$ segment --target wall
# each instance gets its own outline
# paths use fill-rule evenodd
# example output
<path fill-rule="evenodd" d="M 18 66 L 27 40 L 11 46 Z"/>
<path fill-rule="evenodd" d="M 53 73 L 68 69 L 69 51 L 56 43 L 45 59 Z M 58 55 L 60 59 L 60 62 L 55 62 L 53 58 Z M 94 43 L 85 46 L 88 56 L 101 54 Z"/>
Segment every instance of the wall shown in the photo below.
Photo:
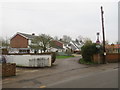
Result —
<path fill-rule="evenodd" d="M 110 62 L 116 62 L 120 61 L 120 53 L 107 53 L 106 58 L 107 61 Z"/>
<path fill-rule="evenodd" d="M 7 63 L 3 63 L 2 66 L 2 77 L 9 76 L 15 76 L 16 74 L 16 64 L 12 63 L 13 64 Z"/>
<path fill-rule="evenodd" d="M 92 60 L 94 63 L 99 63 L 97 64 L 103 63 L 103 60 L 102 55 L 98 54 L 94 54 Z"/>
<path fill-rule="evenodd" d="M 120 53 L 107 53 L 105 58 L 108 63 L 112 63 L 120 61 Z M 94 56 L 93 54 L 93 62 L 98 63 L 102 63 L 103 61 L 103 56 L 99 54 L 95 54 Z"/>
<path fill-rule="evenodd" d="M 10 46 L 13 48 L 28 48 L 28 40 L 20 35 L 18 34 L 10 40 Z"/>
<path fill-rule="evenodd" d="M 5 56 L 7 63 L 16 63 L 17 66 L 33 67 L 40 67 L 51 66 L 51 55 L 5 55 Z"/>

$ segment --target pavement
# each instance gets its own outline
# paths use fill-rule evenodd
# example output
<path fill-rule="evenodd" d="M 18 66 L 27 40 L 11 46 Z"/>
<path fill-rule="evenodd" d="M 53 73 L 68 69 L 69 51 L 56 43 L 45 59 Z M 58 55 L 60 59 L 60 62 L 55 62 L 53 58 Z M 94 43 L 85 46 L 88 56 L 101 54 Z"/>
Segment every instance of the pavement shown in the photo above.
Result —
<path fill-rule="evenodd" d="M 52 85 L 61 81 L 68 80 L 71 78 L 79 77 L 79 78 L 84 76 L 87 75 L 93 75 L 98 73 L 101 72 L 107 71 L 118 68 L 118 64 L 116 63 L 112 63 L 96 65 L 87 65 L 79 64 L 78 62 L 81 57 L 82 56 L 76 56 L 78 57 L 74 57 L 65 59 L 57 59 L 53 66 L 51 68 L 45 67 L 47 68 L 17 68 L 16 73 L 17 71 L 16 76 L 9 77 L 3 78 L 2 83 L 2 87 L 5 88 L 46 88 L 51 86 Z"/>

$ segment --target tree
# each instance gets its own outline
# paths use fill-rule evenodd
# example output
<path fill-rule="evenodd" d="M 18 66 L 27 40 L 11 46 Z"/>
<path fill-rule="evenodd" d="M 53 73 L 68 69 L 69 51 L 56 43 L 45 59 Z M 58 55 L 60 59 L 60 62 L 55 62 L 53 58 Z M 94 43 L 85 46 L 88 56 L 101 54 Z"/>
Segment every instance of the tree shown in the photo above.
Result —
<path fill-rule="evenodd" d="M 67 42 L 68 43 L 72 40 L 70 36 L 64 35 L 63 36 L 62 41 Z"/>
<path fill-rule="evenodd" d="M 91 45 L 92 43 L 92 42 L 89 38 L 85 38 L 84 40 L 84 44 L 87 45 Z"/>
<path fill-rule="evenodd" d="M 80 35 L 75 39 L 78 41 L 84 44 L 90 42 L 92 43 L 91 39 L 90 39 L 87 37 L 83 37 Z"/>
<path fill-rule="evenodd" d="M 117 40 L 116 44 L 120 44 L 119 40 L 118 42 Z"/>
<path fill-rule="evenodd" d="M 54 40 L 59 40 L 57 35 L 56 37 L 55 35 Z"/>
<path fill-rule="evenodd" d="M 6 39 L 0 38 L 0 43 L 2 47 L 4 47 L 8 48 L 10 46 L 9 39 L 7 37 Z"/>
<path fill-rule="evenodd" d="M 63 41 L 60 37 L 59 41 Z"/>
<path fill-rule="evenodd" d="M 40 49 L 42 53 L 42 49 L 45 53 L 48 47 L 49 48 L 50 47 L 50 43 L 53 38 L 50 36 L 45 34 L 41 34 L 41 35 L 35 37 L 32 41 L 32 45 L 29 46 L 32 48 L 38 50 Z"/>

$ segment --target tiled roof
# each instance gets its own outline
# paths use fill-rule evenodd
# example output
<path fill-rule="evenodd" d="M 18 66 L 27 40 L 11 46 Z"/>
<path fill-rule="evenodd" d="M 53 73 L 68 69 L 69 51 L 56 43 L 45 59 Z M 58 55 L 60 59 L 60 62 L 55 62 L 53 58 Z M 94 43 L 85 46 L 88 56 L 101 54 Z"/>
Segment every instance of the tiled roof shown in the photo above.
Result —
<path fill-rule="evenodd" d="M 33 35 L 22 33 L 18 32 L 18 34 L 22 35 L 29 39 L 32 39 L 36 37 L 37 36 Z"/>
<path fill-rule="evenodd" d="M 55 46 L 52 48 L 63 49 L 63 48 L 59 46 Z"/>

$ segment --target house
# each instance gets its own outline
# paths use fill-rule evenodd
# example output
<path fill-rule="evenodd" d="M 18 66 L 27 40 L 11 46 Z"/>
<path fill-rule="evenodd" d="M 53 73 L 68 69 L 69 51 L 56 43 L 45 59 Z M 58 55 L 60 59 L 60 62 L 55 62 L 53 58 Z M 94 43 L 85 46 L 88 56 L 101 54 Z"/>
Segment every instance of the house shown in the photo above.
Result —
<path fill-rule="evenodd" d="M 105 46 L 107 54 L 108 53 L 120 53 L 120 44 L 110 44 L 112 45 L 107 45 Z"/>
<path fill-rule="evenodd" d="M 10 44 L 11 50 L 10 48 L 10 53 L 28 53 L 32 52 L 31 48 L 28 46 L 31 44 L 31 40 L 36 37 L 34 33 L 30 35 L 31 34 L 26 34 L 18 32 L 10 39 Z"/>
<path fill-rule="evenodd" d="M 33 45 L 32 40 L 33 39 L 36 37 L 37 37 L 34 33 L 32 34 L 28 34 L 17 32 L 10 40 L 10 47 L 11 47 L 9 51 L 9 53 L 33 53 L 37 50 L 35 50 L 31 48 L 30 49 L 30 45 Z M 81 42 L 77 41 L 72 41 L 68 43 L 67 43 L 60 41 L 56 40 L 52 40 L 50 44 L 52 45 L 49 46 L 48 44 L 47 51 L 50 52 L 65 52 L 69 51 L 73 52 L 77 52 L 81 50 L 81 48 L 83 45 Z M 37 51 L 41 52 L 40 50 Z"/>
<path fill-rule="evenodd" d="M 81 51 L 81 47 L 84 45 L 80 42 L 78 41 L 71 41 L 70 43 L 72 51 L 77 52 Z"/>
<path fill-rule="evenodd" d="M 69 51 L 73 52 L 77 52 L 81 51 L 81 48 L 83 45 L 84 44 L 78 41 L 71 41 L 68 43 L 64 43 L 63 47 L 66 52 Z"/>
<path fill-rule="evenodd" d="M 9 51 L 9 53 L 34 53 L 35 51 L 35 50 L 30 48 L 30 45 L 33 45 L 32 40 L 33 39 L 36 37 L 37 37 L 34 33 L 32 34 L 28 34 L 17 32 L 10 40 L 10 47 L 11 47 Z M 52 40 L 51 43 L 51 47 L 48 48 L 47 46 L 47 51 L 50 52 L 62 52 L 63 50 L 63 43 L 59 41 L 55 40 Z M 37 51 L 42 52 L 40 50 Z"/>
<path fill-rule="evenodd" d="M 63 43 L 61 41 L 53 40 L 51 42 L 51 47 L 49 49 L 50 52 L 62 52 L 64 50 L 63 45 Z"/>

